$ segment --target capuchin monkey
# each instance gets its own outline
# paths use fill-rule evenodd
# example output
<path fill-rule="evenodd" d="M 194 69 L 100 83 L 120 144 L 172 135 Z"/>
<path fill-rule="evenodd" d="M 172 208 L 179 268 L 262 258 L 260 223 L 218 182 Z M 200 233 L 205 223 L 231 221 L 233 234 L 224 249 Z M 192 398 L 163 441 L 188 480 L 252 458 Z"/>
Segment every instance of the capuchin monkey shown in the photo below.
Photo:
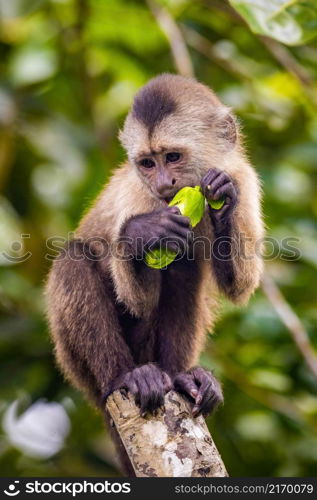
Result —
<path fill-rule="evenodd" d="M 59 364 L 70 381 L 83 390 L 103 410 L 108 396 L 117 389 L 129 391 L 133 395 L 142 415 L 153 413 L 164 404 L 164 394 L 173 388 L 192 402 L 192 416 L 207 415 L 223 401 L 221 386 L 212 373 L 196 365 L 207 333 L 211 331 L 218 311 L 217 298 L 222 293 L 236 304 L 244 304 L 259 284 L 263 263 L 259 252 L 264 232 L 261 214 L 259 181 L 244 152 L 237 122 L 228 108 L 224 106 L 210 89 L 193 79 L 164 73 L 153 79 L 138 92 L 120 135 L 121 142 L 127 153 L 128 160 L 118 168 L 90 210 L 81 221 L 74 238 L 53 264 L 47 284 L 48 316 Z M 225 199 L 223 207 L 217 211 L 206 204 L 205 213 L 200 223 L 192 230 L 189 219 L 181 214 L 177 207 L 169 207 L 168 203 L 182 187 L 200 185 L 207 200 Z M 144 257 L 149 250 L 163 244 L 169 249 L 178 252 L 178 257 L 165 269 L 152 269 L 145 264 Z"/>

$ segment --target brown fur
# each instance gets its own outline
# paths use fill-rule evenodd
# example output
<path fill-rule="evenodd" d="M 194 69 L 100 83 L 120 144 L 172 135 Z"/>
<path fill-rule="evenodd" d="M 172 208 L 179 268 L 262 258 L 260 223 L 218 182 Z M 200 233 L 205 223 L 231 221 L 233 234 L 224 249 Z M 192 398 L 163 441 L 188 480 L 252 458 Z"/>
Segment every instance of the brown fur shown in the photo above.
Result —
<path fill-rule="evenodd" d="M 262 269 L 262 259 L 255 254 L 255 243 L 264 235 L 260 206 L 260 188 L 258 178 L 246 158 L 241 145 L 238 127 L 230 112 L 207 87 L 193 80 L 173 75 L 162 75 L 152 81 L 141 91 L 120 135 L 121 140 L 128 153 L 128 161 L 116 171 L 94 205 L 81 222 L 76 232 L 77 241 L 71 243 L 67 258 L 54 263 L 48 281 L 48 314 L 58 361 L 67 377 L 78 387 L 82 388 L 101 406 L 103 401 L 103 395 L 111 390 L 113 382 L 121 373 L 143 363 L 154 361 L 171 375 L 191 368 L 197 361 L 204 344 L 206 332 L 211 330 L 218 311 L 217 298 L 221 288 L 232 301 L 245 304 L 258 285 Z M 184 161 L 172 171 L 176 182 L 175 189 L 188 185 L 198 185 L 203 174 L 213 167 L 221 168 L 231 176 L 238 190 L 239 200 L 234 210 L 232 233 L 237 248 L 237 240 L 243 232 L 247 238 L 246 250 L 251 259 L 246 260 L 237 252 L 232 261 L 234 279 L 229 288 L 221 287 L 210 257 L 205 260 L 200 249 L 196 252 L 194 261 L 179 260 L 163 271 L 150 269 L 143 264 L 109 255 L 101 261 L 72 259 L 70 253 L 76 250 L 83 252 L 86 244 L 92 252 L 98 252 L 98 244 L 92 242 L 91 237 L 102 237 L 111 245 L 119 241 L 123 224 L 133 216 L 166 207 L 166 202 L 156 195 L 154 173 L 138 168 L 139 157 L 154 152 L 159 156 L 162 150 L 181 151 Z M 195 235 L 215 239 L 207 210 L 204 218 L 195 229 Z M 119 244 L 117 250 L 125 252 L 124 244 Z M 156 100 L 160 109 L 154 114 Z M 145 111 L 152 108 L 152 114 Z M 141 101 L 146 94 L 146 102 Z"/>

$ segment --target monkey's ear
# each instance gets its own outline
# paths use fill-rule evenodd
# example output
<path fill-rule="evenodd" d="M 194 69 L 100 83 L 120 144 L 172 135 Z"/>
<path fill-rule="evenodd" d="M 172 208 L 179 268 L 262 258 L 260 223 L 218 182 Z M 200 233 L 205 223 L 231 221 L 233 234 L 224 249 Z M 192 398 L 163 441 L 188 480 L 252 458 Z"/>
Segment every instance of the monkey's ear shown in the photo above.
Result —
<path fill-rule="evenodd" d="M 216 127 L 216 133 L 221 149 L 228 151 L 234 148 L 236 144 L 238 138 L 237 125 L 235 118 L 231 114 L 230 112 L 226 112 L 218 121 Z"/>

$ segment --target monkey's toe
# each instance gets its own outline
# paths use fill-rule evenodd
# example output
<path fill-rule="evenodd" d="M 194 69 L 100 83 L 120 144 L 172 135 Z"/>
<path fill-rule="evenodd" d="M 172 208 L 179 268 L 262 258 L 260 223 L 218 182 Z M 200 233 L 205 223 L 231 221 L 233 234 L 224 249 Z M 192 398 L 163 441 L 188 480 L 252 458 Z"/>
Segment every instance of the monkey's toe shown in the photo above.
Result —
<path fill-rule="evenodd" d="M 129 391 L 135 398 L 135 402 L 140 408 L 141 415 L 144 415 L 148 413 L 153 414 L 161 407 L 163 407 L 165 393 L 169 391 L 172 387 L 172 383 L 167 373 L 163 372 L 159 367 L 152 363 L 150 363 L 136 368 L 126 374 L 122 383 L 121 387 Z"/>
<path fill-rule="evenodd" d="M 206 416 L 213 412 L 219 405 L 223 403 L 223 396 L 220 383 L 217 380 L 212 373 L 200 367 L 196 367 L 187 372 L 178 374 L 174 380 L 174 387 L 176 391 L 188 397 L 194 404 L 192 411 L 193 416 L 197 416 L 201 414 Z"/>

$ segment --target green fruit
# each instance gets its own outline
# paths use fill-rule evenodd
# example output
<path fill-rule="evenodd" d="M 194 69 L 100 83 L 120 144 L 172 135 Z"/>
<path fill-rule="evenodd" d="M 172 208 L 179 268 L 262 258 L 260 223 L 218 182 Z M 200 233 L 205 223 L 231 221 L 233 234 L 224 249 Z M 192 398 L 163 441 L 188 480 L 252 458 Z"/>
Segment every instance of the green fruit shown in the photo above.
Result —
<path fill-rule="evenodd" d="M 199 223 L 203 216 L 205 207 L 205 199 L 203 195 L 199 186 L 193 187 L 184 187 L 175 195 L 173 199 L 169 204 L 169 206 L 177 206 L 183 216 L 189 217 L 190 221 L 192 227 L 194 227 Z"/>
<path fill-rule="evenodd" d="M 205 205 L 205 199 L 199 186 L 193 187 L 184 187 L 177 193 L 169 204 L 169 206 L 177 206 L 183 216 L 189 217 L 192 228 L 198 224 L 204 215 Z M 169 250 L 154 249 L 154 250 L 148 252 L 145 257 L 145 263 L 150 267 L 156 269 L 162 269 L 166 267 L 175 260 L 177 253 Z M 219 200 L 214 200 L 208 201 L 208 203 L 212 209 L 218 210 L 222 208 L 225 202 L 224 198 Z"/>
<path fill-rule="evenodd" d="M 205 199 L 199 186 L 193 187 L 184 187 L 177 193 L 169 204 L 169 206 L 177 206 L 183 216 L 189 217 L 191 225 L 193 228 L 199 223 L 203 216 L 205 208 Z M 149 252 L 148 252 L 145 258 L 145 262 L 150 268 L 159 269 L 165 268 L 176 259 L 177 253 L 167 250 L 155 249 Z"/>
<path fill-rule="evenodd" d="M 165 268 L 171 263 L 174 261 L 177 255 L 176 253 L 170 250 L 166 249 L 166 250 L 155 249 L 153 250 L 148 252 L 145 257 L 145 263 L 146 263 L 148 267 L 150 267 L 154 269 L 161 269 Z"/>
<path fill-rule="evenodd" d="M 225 202 L 224 198 L 219 200 L 209 200 L 208 202 L 209 206 L 213 209 L 218 210 L 222 208 Z"/>

